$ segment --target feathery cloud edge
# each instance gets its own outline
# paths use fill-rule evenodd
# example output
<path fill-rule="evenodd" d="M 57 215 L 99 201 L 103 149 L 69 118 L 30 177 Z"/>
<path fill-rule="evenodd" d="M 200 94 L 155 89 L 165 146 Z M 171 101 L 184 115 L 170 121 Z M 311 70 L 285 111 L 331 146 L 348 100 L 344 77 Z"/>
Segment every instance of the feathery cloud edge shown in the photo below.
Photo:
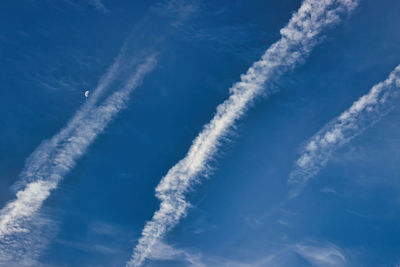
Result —
<path fill-rule="evenodd" d="M 387 79 L 373 86 L 369 92 L 355 101 L 349 109 L 345 111 L 338 117 L 326 124 L 323 128 L 310 138 L 302 152 L 293 169 L 289 176 L 288 182 L 291 187 L 290 197 L 293 198 L 300 194 L 306 183 L 320 171 L 327 163 L 333 152 L 350 141 L 355 137 L 359 135 L 365 130 L 373 125 L 395 107 L 394 101 L 398 100 L 400 92 L 400 64 L 390 74 Z"/>
<path fill-rule="evenodd" d="M 341 14 L 349 12 L 357 6 L 357 0 L 305 0 L 298 11 L 294 13 L 287 26 L 280 30 L 281 39 L 272 45 L 265 53 L 260 60 L 254 63 L 245 74 L 241 76 L 241 81 L 234 84 L 230 89 L 231 96 L 217 107 L 217 111 L 213 118 L 203 129 L 193 142 L 186 156 L 168 171 L 156 188 L 156 195 L 161 201 L 160 208 L 154 214 L 151 220 L 146 223 L 141 236 L 131 258 L 125 266 L 140 266 L 151 253 L 152 249 L 169 230 L 174 227 L 185 214 L 187 209 L 190 205 L 185 199 L 185 194 L 195 182 L 198 182 L 198 176 L 207 171 L 208 163 L 216 153 L 223 137 L 227 134 L 234 124 L 245 112 L 250 104 L 263 90 L 267 82 L 302 63 L 317 43 L 317 37 L 325 28 L 338 22 Z"/>

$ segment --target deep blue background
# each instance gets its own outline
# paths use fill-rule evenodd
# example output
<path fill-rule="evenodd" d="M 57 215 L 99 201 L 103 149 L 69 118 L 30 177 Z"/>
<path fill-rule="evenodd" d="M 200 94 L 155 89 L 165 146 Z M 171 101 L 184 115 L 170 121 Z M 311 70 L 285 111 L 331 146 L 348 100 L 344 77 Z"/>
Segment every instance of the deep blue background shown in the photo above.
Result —
<path fill-rule="evenodd" d="M 167 237 L 166 241 L 175 247 L 217 262 L 255 263 L 271 254 L 306 241 L 334 244 L 342 250 L 348 266 L 396 266 L 400 261 L 400 207 L 400 141 L 399 108 L 395 110 L 355 140 L 338 151 L 325 169 L 313 179 L 300 197 L 284 206 L 279 206 L 287 194 L 287 178 L 302 144 L 326 123 L 345 110 L 376 83 L 385 79 L 400 61 L 400 2 L 396 0 L 363 0 L 351 16 L 326 33 L 324 42 L 316 48 L 304 65 L 282 77 L 276 85 L 281 90 L 267 100 L 260 98 L 240 122 L 237 130 L 223 146 L 215 162 L 213 174 L 189 196 L 194 206 L 189 214 Z M 51 266 L 120 266 L 128 259 L 146 220 L 150 219 L 159 204 L 154 195 L 154 189 L 163 175 L 184 156 L 192 141 L 213 115 L 216 106 L 228 97 L 228 89 L 266 49 L 279 38 L 279 29 L 284 26 L 302 1 L 291 0 L 247 1 L 218 1 L 195 2 L 198 9 L 193 16 L 167 36 L 162 46 L 156 46 L 159 53 L 157 67 L 134 93 L 127 109 L 122 111 L 90 148 L 74 169 L 45 203 L 44 212 L 55 221 L 58 231 L 42 254 L 40 261 Z M 105 14 L 86 1 L 71 0 L 57 1 L 25 1 L 0 1 L 0 203 L 2 207 L 15 194 L 9 189 L 17 180 L 25 160 L 38 145 L 58 132 L 84 102 L 83 92 L 96 86 L 98 80 L 117 55 L 124 42 L 157 1 L 102 1 L 110 12 Z M 281 266 L 309 266 L 308 261 L 290 252 Z M 153 16 L 145 23 L 155 32 L 142 32 L 151 38 L 165 32 L 157 32 L 158 16 Z M 153 261 L 150 266 L 176 266 L 185 262 Z M 139 33 L 135 45 L 146 46 Z"/>

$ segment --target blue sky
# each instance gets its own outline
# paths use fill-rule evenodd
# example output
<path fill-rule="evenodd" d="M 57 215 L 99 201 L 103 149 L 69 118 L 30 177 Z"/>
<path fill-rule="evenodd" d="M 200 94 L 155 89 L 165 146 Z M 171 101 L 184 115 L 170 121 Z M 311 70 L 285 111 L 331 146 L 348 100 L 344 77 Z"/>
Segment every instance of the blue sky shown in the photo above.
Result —
<path fill-rule="evenodd" d="M 7 1 L 0 2 L 0 206 L 0 264 L 8 266 L 201 266 L 400 266 L 399 183 L 400 170 L 399 104 L 400 74 L 395 69 L 400 63 L 400 37 L 398 33 L 400 2 L 393 0 L 361 0 L 353 7 L 354 1 L 335 0 L 323 2 L 314 0 L 224 1 L 132 1 L 82 0 L 38 1 L 24 0 L 19 2 Z M 217 120 L 228 129 L 219 133 L 218 146 L 211 147 L 210 134 L 199 141 L 200 147 L 211 148 L 205 153 L 187 154 L 196 138 L 215 115 L 217 107 L 235 93 L 233 86 L 243 103 L 243 93 L 259 88 L 255 97 L 246 102 L 243 112 L 234 110 L 235 123 Z M 329 18 L 327 10 L 338 14 L 335 22 L 312 21 L 311 26 L 319 27 L 315 37 L 296 39 L 292 32 L 306 26 L 285 26 L 308 3 L 312 4 L 308 14 L 320 12 L 321 18 Z M 265 54 L 263 63 L 245 83 L 237 85 L 249 68 Z M 279 49 L 276 57 L 265 51 L 282 39 L 289 40 L 289 50 Z M 160 237 L 142 231 L 162 229 Z M 160 202 L 165 204 L 161 210 L 160 220 L 152 215 L 160 209 Z M 88 99 L 83 95 L 86 90 L 91 90 Z M 202 154 L 208 160 L 200 161 Z"/>

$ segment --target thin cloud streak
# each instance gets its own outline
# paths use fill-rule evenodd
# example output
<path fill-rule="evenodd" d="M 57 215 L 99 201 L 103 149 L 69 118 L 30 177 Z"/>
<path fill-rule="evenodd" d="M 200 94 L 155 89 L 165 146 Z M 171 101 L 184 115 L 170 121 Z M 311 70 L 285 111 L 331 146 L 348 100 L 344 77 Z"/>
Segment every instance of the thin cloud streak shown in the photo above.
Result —
<path fill-rule="evenodd" d="M 295 244 L 294 251 L 314 266 L 344 266 L 346 262 L 346 258 L 340 248 L 330 243 L 306 242 L 306 243 Z"/>
<path fill-rule="evenodd" d="M 359 135 L 365 130 L 373 125 L 396 106 L 395 104 L 399 97 L 400 90 L 400 64 L 390 74 L 386 80 L 375 85 L 368 93 L 352 104 L 352 106 L 338 117 L 327 124 L 308 141 L 299 158 L 295 163 L 294 170 L 290 173 L 288 182 L 291 187 L 290 197 L 293 198 L 300 194 L 306 183 L 320 171 L 327 163 L 333 152 L 350 141 L 355 137 Z"/>
<path fill-rule="evenodd" d="M 148 13 L 137 24 L 125 42 L 119 54 L 100 80 L 83 105 L 62 130 L 48 140 L 43 141 L 28 158 L 18 180 L 12 189 L 16 192 L 16 199 L 8 202 L 0 211 L 0 264 L 9 265 L 23 255 L 27 255 L 28 261 L 35 261 L 34 257 L 39 255 L 39 245 L 47 241 L 46 235 L 36 235 L 41 231 L 39 221 L 44 221 L 41 217 L 41 208 L 45 200 L 49 197 L 52 190 L 56 189 L 59 183 L 68 172 L 75 166 L 76 162 L 85 152 L 88 147 L 112 120 L 117 113 L 126 106 L 131 93 L 141 82 L 145 75 L 151 71 L 156 65 L 156 55 L 151 51 L 158 51 L 171 31 L 178 27 L 175 22 L 190 19 L 190 15 L 197 11 L 197 5 L 191 2 L 187 3 L 182 0 L 175 0 L 171 2 L 164 2 L 151 7 Z M 154 23 L 154 16 L 160 17 L 164 24 Z M 107 94 L 113 87 L 119 90 Z M 38 242 L 36 236 L 41 240 Z M 146 58 L 144 55 L 151 55 Z M 102 1 L 92 1 L 98 3 Z"/>
<path fill-rule="evenodd" d="M 16 187 L 20 189 L 16 192 L 17 199 L 8 203 L 5 207 L 0 210 L 0 240 L 4 235 L 24 231 L 17 225 L 12 226 L 14 220 L 20 217 L 24 217 L 32 212 L 29 208 L 29 206 L 35 207 L 33 213 L 36 211 L 41 204 L 48 196 L 52 186 L 44 181 L 46 169 L 52 166 L 54 159 L 53 155 L 59 153 L 58 148 L 62 142 L 65 142 L 82 123 L 96 104 L 104 92 L 116 78 L 120 67 L 124 52 L 124 47 L 121 52 L 104 76 L 99 80 L 99 84 L 91 97 L 85 103 L 82 107 L 67 124 L 67 126 L 49 140 L 42 142 L 39 146 L 30 156 L 27 160 L 23 171 L 20 176 L 20 180 Z M 38 194 L 38 192 L 49 192 L 44 194 Z"/>
<path fill-rule="evenodd" d="M 107 71 L 100 79 L 96 88 L 89 98 L 88 98 L 83 106 L 77 111 L 73 117 L 67 124 L 67 126 L 49 140 L 42 142 L 36 150 L 30 155 L 26 161 L 25 167 L 20 176 L 20 180 L 16 185 L 17 190 L 20 189 L 28 183 L 37 179 L 37 176 L 43 166 L 51 163 L 53 156 L 53 152 L 56 152 L 57 147 L 70 136 L 75 129 L 81 125 L 84 118 L 88 115 L 90 110 L 95 106 L 110 86 L 117 78 L 120 75 L 121 67 L 125 62 L 126 41 L 119 54 Z"/>
<path fill-rule="evenodd" d="M 44 144 L 40 146 L 28 163 L 27 171 L 23 173 L 23 180 L 25 175 L 29 175 L 29 181 L 22 190 L 17 191 L 15 200 L 8 202 L 4 208 L 0 210 L 0 240 L 3 245 L 0 248 L 7 248 L 7 240 L 12 240 L 15 235 L 26 233 L 30 231 L 30 226 L 35 219 L 36 215 L 43 203 L 49 196 L 52 190 L 56 189 L 59 183 L 63 178 L 76 164 L 76 160 L 82 156 L 88 147 L 103 130 L 119 111 L 125 107 L 131 93 L 141 82 L 145 75 L 153 69 L 156 63 L 155 56 L 149 56 L 143 63 L 139 65 L 136 72 L 130 76 L 121 89 L 113 93 L 105 99 L 101 105 L 95 106 L 96 99 L 89 102 L 78 112 L 65 129 Z M 106 84 L 111 80 L 113 75 L 106 75 L 105 80 L 101 83 L 99 95 L 105 88 L 101 87 Z M 112 67 L 110 74 L 116 69 Z"/>
<path fill-rule="evenodd" d="M 89 0 L 89 3 L 93 5 L 97 10 L 105 14 L 110 14 L 110 10 L 106 8 L 102 1 L 100 0 Z"/>
<path fill-rule="evenodd" d="M 204 174 L 209 170 L 208 166 L 210 161 L 217 152 L 222 140 L 233 127 L 235 123 L 245 112 L 254 99 L 263 92 L 267 82 L 272 80 L 302 63 L 318 42 L 318 35 L 326 28 L 340 21 L 340 15 L 351 11 L 357 4 L 357 0 L 305 0 L 300 8 L 292 17 L 287 26 L 281 29 L 281 39 L 272 45 L 265 53 L 260 60 L 254 63 L 245 74 L 241 76 L 241 81 L 234 84 L 230 89 L 231 96 L 217 107 L 216 113 L 211 121 L 205 125 L 202 131 L 193 142 L 186 156 L 173 167 L 168 172 L 162 179 L 156 189 L 156 196 L 161 200 L 160 209 L 154 213 L 152 220 L 147 222 L 142 232 L 142 236 L 133 252 L 131 259 L 127 262 L 126 266 L 140 266 L 151 253 L 154 245 L 172 228 L 176 225 L 185 214 L 187 209 L 190 205 L 185 199 L 185 195 L 192 185 L 199 181 L 199 175 Z M 266 91 L 269 96 L 273 91 Z"/>

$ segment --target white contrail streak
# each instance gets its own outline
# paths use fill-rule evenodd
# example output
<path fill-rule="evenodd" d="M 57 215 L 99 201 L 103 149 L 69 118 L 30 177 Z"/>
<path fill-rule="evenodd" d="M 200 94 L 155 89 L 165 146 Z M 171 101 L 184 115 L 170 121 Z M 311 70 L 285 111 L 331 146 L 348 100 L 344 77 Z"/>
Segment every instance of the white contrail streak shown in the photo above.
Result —
<path fill-rule="evenodd" d="M 301 63 L 306 58 L 318 41 L 317 37 L 324 29 L 340 20 L 340 15 L 350 11 L 357 5 L 356 0 L 305 0 L 298 11 L 293 15 L 287 26 L 281 29 L 281 39 L 272 45 L 265 53 L 260 60 L 254 63 L 245 74 L 241 76 L 241 81 L 234 84 L 230 89 L 231 95 L 226 101 L 219 105 L 213 119 L 208 123 L 194 141 L 186 156 L 173 167 L 168 172 L 156 188 L 156 196 L 161 200 L 160 209 L 154 213 L 152 220 L 146 223 L 141 236 L 131 258 L 126 265 L 131 266 L 140 266 L 151 252 L 153 247 L 165 234 L 168 230 L 175 226 L 182 217 L 186 214 L 186 210 L 189 205 L 185 199 L 185 194 L 196 181 L 198 176 L 206 171 L 209 162 L 215 154 L 222 139 L 234 125 L 237 120 L 242 116 L 255 97 L 262 93 L 267 82 L 277 78 L 284 72 L 289 70 Z"/>
<path fill-rule="evenodd" d="M 364 130 L 373 125 L 381 118 L 396 106 L 394 102 L 399 100 L 400 88 L 400 65 L 398 65 L 386 80 L 375 85 L 368 93 L 352 104 L 352 106 L 338 117 L 327 124 L 308 141 L 299 158 L 295 163 L 294 170 L 290 173 L 288 182 L 292 186 L 290 196 L 292 198 L 297 196 L 310 178 L 316 175 L 327 163 L 333 152 L 345 144 L 349 142 L 355 137 L 361 134 Z"/>
<path fill-rule="evenodd" d="M 100 79 L 96 88 L 89 99 L 88 98 L 84 105 L 77 111 L 73 117 L 61 131 L 55 135 L 49 140 L 43 141 L 28 158 L 26 161 L 25 167 L 20 176 L 21 180 L 17 182 L 16 187 L 19 188 L 23 186 L 27 183 L 36 180 L 41 168 L 46 165 L 50 165 L 52 160 L 53 155 L 52 153 L 56 151 L 57 147 L 68 138 L 75 129 L 77 127 L 82 123 L 83 118 L 85 118 L 89 112 L 98 102 L 108 88 L 116 79 L 120 75 L 121 65 L 123 65 L 124 61 L 126 46 L 125 42 L 119 54 L 107 71 Z"/>
<path fill-rule="evenodd" d="M 57 153 L 58 148 L 62 142 L 69 138 L 74 130 L 82 124 L 82 120 L 88 116 L 89 112 L 96 104 L 101 96 L 118 75 L 119 70 L 124 53 L 124 46 L 117 58 L 107 71 L 105 75 L 100 79 L 97 87 L 93 95 L 88 100 L 63 129 L 49 140 L 44 141 L 31 155 L 27 160 L 25 169 L 20 176 L 22 185 L 18 185 L 18 187 L 26 187 L 22 190 L 20 190 L 16 193 L 17 199 L 8 203 L 5 207 L 0 210 L 0 239 L 9 234 L 24 231 L 19 225 L 21 223 L 12 224 L 20 218 L 28 217 L 32 214 L 34 214 L 41 204 L 48 196 L 50 192 L 51 185 L 43 180 L 45 170 L 53 165 L 53 154 Z M 35 207 L 34 209 L 30 209 L 30 206 Z M 46 192 L 41 194 L 37 192 Z"/>
<path fill-rule="evenodd" d="M 137 71 L 132 75 L 128 79 L 121 89 L 113 93 L 104 100 L 101 105 L 97 106 L 92 103 L 92 108 L 83 107 L 81 111 L 85 109 L 85 114 L 77 113 L 78 119 L 75 118 L 71 120 L 72 125 L 68 124 L 66 128 L 60 132 L 61 138 L 58 134 L 48 142 L 52 145 L 44 144 L 39 147 L 39 152 L 34 153 L 34 158 L 29 161 L 27 171 L 22 175 L 29 175 L 30 180 L 23 189 L 19 190 L 16 194 L 16 199 L 7 203 L 5 207 L 0 210 L 0 244 L 5 245 L 7 244 L 6 240 L 10 239 L 10 235 L 14 235 L 20 233 L 28 232 L 30 228 L 29 223 L 33 219 L 44 202 L 62 179 L 75 165 L 77 159 L 83 155 L 88 147 L 103 130 L 107 125 L 120 110 L 125 107 L 131 93 L 140 83 L 144 76 L 154 68 L 156 59 L 152 56 L 146 59 L 145 62 L 138 66 Z M 106 76 L 106 80 L 113 78 L 110 76 Z M 51 143 L 55 140 L 56 144 Z"/>
<path fill-rule="evenodd" d="M 147 14 L 138 22 L 123 46 L 118 56 L 105 74 L 99 81 L 96 89 L 92 90 L 84 105 L 79 109 L 63 129 L 51 138 L 41 143 L 28 158 L 17 182 L 13 187 L 16 192 L 16 199 L 9 202 L 0 211 L 0 266 L 36 266 L 35 261 L 50 235 L 49 226 L 55 226 L 40 216 L 40 210 L 44 202 L 67 173 L 75 166 L 76 162 L 85 152 L 88 147 L 120 110 L 124 108 L 132 90 L 138 86 L 145 75 L 155 67 L 155 55 L 148 57 L 142 64 L 145 55 L 149 55 L 154 51 L 159 50 L 160 46 L 165 45 L 164 41 L 171 31 L 179 27 L 176 23 L 189 19 L 189 15 L 196 11 L 197 5 L 191 2 L 186 3 L 182 0 L 173 0 L 152 6 Z M 105 94 L 110 88 L 119 88 L 113 93 Z M 46 232 L 41 228 L 46 224 Z"/>

